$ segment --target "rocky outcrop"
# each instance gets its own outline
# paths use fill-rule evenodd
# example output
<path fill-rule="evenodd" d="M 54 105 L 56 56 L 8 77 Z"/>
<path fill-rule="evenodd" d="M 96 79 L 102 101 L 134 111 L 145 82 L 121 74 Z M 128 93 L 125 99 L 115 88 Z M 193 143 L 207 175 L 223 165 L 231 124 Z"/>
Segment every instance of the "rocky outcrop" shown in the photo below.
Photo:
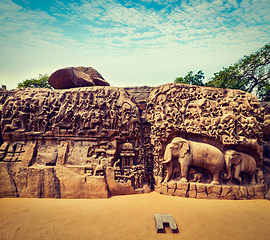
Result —
<path fill-rule="evenodd" d="M 104 198 L 115 195 L 146 193 L 154 189 L 159 193 L 175 196 L 205 199 L 251 199 L 264 198 L 263 158 L 262 154 L 263 144 L 262 126 L 263 122 L 263 110 L 255 96 L 238 90 L 215 89 L 181 84 L 166 84 L 153 89 L 149 87 L 118 88 L 107 86 L 93 86 L 59 90 L 43 89 L 28 89 L 17 91 L 10 97 L 3 98 L 1 128 L 4 142 L 0 148 L 0 197 L 98 198 Z M 101 79 L 99 74 L 88 72 L 92 79 Z M 76 68 L 75 70 L 85 74 L 88 70 Z M 83 74 L 75 74 L 78 82 Z"/>
<path fill-rule="evenodd" d="M 131 96 L 122 88 L 96 86 L 65 90 L 31 89 L 15 92 L 14 97 L 6 100 L 2 109 L 2 130 L 4 142 L 0 148 L 1 174 L 2 184 L 0 188 L 1 196 L 27 197 L 95 198 L 115 195 L 150 192 L 151 188 L 150 175 L 148 170 L 151 162 L 151 156 L 149 152 L 150 146 L 144 148 L 141 143 L 149 141 L 149 134 L 142 135 L 142 130 L 146 131 L 146 127 L 141 126 L 139 109 Z"/>
<path fill-rule="evenodd" d="M 259 199 L 263 199 L 265 195 L 265 188 L 264 184 L 259 184 L 255 186 L 248 186 L 226 185 L 216 185 L 197 183 L 182 183 L 178 181 L 172 181 L 172 182 L 161 184 L 159 183 L 155 185 L 155 191 L 156 191 L 162 194 L 174 196 L 193 198 L 202 199 L 217 199 L 236 200 Z"/>
<path fill-rule="evenodd" d="M 110 85 L 102 76 L 98 71 L 90 67 L 70 67 L 68 68 L 60 69 L 53 73 L 50 77 L 48 81 L 51 86 L 56 89 L 67 89 L 79 87 L 96 86 L 108 86 Z"/>
<path fill-rule="evenodd" d="M 263 111 L 258 100 L 254 95 L 238 90 L 210 88 L 181 84 L 167 84 L 155 88 L 149 96 L 147 104 L 147 120 L 151 126 L 151 143 L 153 144 L 155 188 L 164 194 L 171 194 L 175 191 L 180 195 L 192 197 L 208 198 L 207 184 L 227 185 L 220 194 L 224 193 L 230 188 L 232 183 L 238 186 L 250 186 L 263 184 L 263 136 L 262 127 L 264 119 Z M 181 189 L 171 188 L 171 182 L 180 183 Z M 240 199 L 239 194 L 234 192 L 235 199 Z M 189 187 L 182 187 L 182 183 L 189 183 Z M 194 185 L 194 181 L 200 183 Z M 232 190 L 237 192 L 233 186 Z M 234 154 L 229 156 L 229 152 Z M 253 194 L 248 196 L 252 198 Z"/>
<path fill-rule="evenodd" d="M 264 118 L 263 129 L 262 128 L 263 132 L 263 137 L 264 141 L 265 141 L 269 142 L 270 140 L 270 102 L 262 102 L 261 105 L 265 110 L 264 114 Z"/>
<path fill-rule="evenodd" d="M 265 110 L 264 115 L 263 132 L 263 141 L 264 139 L 263 148 L 263 159 L 264 157 L 263 166 L 263 176 L 266 188 L 266 198 L 270 200 L 270 102 L 262 102 L 261 105 Z"/>

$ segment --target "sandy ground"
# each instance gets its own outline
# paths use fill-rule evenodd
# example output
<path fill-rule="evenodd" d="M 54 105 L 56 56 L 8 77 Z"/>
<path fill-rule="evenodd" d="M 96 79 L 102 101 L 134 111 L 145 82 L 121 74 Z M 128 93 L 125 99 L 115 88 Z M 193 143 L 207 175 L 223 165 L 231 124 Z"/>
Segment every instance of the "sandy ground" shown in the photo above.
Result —
<path fill-rule="evenodd" d="M 247 200 L 243 201 L 219 200 L 201 200 L 167 196 L 153 192 L 149 194 L 122 196 L 118 196 L 107 199 L 76 199 L 72 200 L 60 199 L 16 199 L 8 198 L 0 199 L 0 239 L 97 239 L 253 239 L 270 239 L 270 201 L 264 200 Z M 166 227 L 166 233 L 156 233 L 153 213 L 168 213 L 173 216 L 179 229 L 179 233 L 173 233 Z"/>

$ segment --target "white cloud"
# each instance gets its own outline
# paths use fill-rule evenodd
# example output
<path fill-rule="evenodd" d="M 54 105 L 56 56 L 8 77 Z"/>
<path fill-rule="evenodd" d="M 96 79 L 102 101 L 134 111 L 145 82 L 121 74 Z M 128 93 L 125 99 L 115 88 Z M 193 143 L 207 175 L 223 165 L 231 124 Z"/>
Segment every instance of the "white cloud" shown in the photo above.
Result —
<path fill-rule="evenodd" d="M 126 85 L 127 77 L 131 81 L 130 85 L 156 85 L 173 80 L 176 76 L 184 75 L 191 70 L 197 71 L 202 69 L 205 73 L 206 78 L 210 77 L 221 68 L 233 63 L 243 56 L 263 46 L 269 39 L 270 32 L 269 25 L 270 21 L 268 0 L 256 1 L 242 1 L 239 5 L 236 0 L 220 1 L 195 0 L 187 2 L 182 1 L 181 7 L 176 1 L 167 0 L 167 4 L 162 11 L 157 11 L 153 8 L 147 8 L 148 1 L 143 1 L 145 5 L 137 4 L 122 5 L 115 0 L 106 0 L 90 2 L 86 1 L 63 4 L 59 1 L 51 6 L 52 12 L 48 13 L 40 10 L 25 9 L 8 0 L 0 3 L 0 43 L 2 47 L 0 51 L 0 78 L 13 75 L 20 79 L 34 76 L 22 76 L 19 70 L 28 74 L 38 74 L 48 70 L 49 74 L 60 67 L 82 65 L 96 67 L 104 76 L 112 79 L 112 85 Z M 12 71 L 15 62 L 19 73 Z M 158 0 L 156 2 L 161 6 L 164 1 Z M 151 84 L 151 75 L 154 80 Z"/>

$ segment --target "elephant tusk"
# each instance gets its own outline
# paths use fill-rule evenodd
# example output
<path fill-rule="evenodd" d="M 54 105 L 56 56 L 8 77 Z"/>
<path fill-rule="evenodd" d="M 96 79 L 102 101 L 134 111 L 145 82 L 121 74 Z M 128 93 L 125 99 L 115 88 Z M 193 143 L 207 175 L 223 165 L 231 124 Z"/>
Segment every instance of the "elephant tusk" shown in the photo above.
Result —
<path fill-rule="evenodd" d="M 170 162 L 171 160 L 170 158 L 169 160 L 165 160 L 160 162 L 162 164 L 166 164 Z"/>

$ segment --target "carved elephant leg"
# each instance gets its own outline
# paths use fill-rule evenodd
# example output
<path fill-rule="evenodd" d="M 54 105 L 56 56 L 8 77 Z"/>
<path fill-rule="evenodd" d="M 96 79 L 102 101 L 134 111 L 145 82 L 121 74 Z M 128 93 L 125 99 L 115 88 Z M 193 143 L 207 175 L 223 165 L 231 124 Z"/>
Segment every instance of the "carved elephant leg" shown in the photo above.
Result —
<path fill-rule="evenodd" d="M 255 176 L 255 172 L 251 174 L 251 180 L 250 184 L 256 184 Z"/>
<path fill-rule="evenodd" d="M 211 184 L 215 185 L 219 185 L 219 174 L 221 173 L 218 172 L 213 174 L 213 179 L 211 183 Z"/>
<path fill-rule="evenodd" d="M 235 168 L 234 176 L 238 181 L 239 179 L 240 184 L 242 182 L 242 178 L 238 175 L 240 175 L 241 168 L 240 170 L 240 165 L 237 165 Z"/>
<path fill-rule="evenodd" d="M 169 181 L 172 175 L 173 169 L 173 164 L 171 160 L 167 165 L 167 174 L 164 181 L 165 183 Z"/>
<path fill-rule="evenodd" d="M 187 179 L 188 173 L 189 164 L 185 163 L 184 161 L 180 161 L 181 168 L 181 172 L 182 178 L 180 180 L 181 183 L 187 183 Z"/>

